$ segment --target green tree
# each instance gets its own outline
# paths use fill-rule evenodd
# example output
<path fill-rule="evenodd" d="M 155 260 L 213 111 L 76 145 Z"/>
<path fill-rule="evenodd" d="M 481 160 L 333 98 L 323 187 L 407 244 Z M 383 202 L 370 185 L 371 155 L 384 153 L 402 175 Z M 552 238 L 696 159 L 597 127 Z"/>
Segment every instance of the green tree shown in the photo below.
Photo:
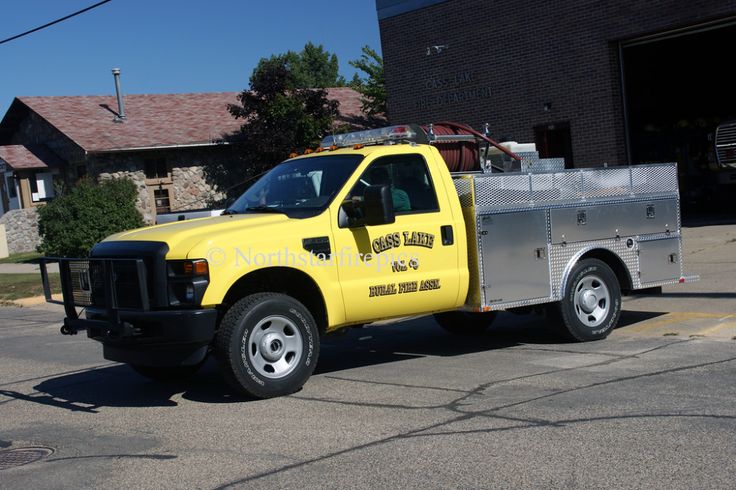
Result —
<path fill-rule="evenodd" d="M 318 45 L 308 42 L 301 52 L 288 51 L 282 54 L 273 55 L 269 58 L 262 58 L 254 71 L 260 71 L 265 66 L 274 63 L 285 65 L 293 76 L 294 84 L 299 88 L 324 88 L 346 86 L 346 81 L 339 73 L 339 65 L 337 56 L 326 51 L 322 45 Z"/>
<path fill-rule="evenodd" d="M 361 93 L 361 110 L 369 117 L 383 116 L 387 118 L 387 98 L 384 80 L 384 68 L 383 61 L 376 51 L 366 45 L 362 49 L 362 56 L 356 60 L 350 61 L 350 65 L 362 71 L 366 76 L 360 79 L 360 83 L 356 82 L 355 76 L 350 84 L 354 88 Z"/>
<path fill-rule="evenodd" d="M 87 256 L 93 245 L 111 234 L 145 225 L 142 218 L 135 205 L 137 193 L 135 184 L 127 179 L 106 180 L 98 184 L 88 179 L 83 179 L 66 194 L 58 197 L 39 209 L 39 230 L 42 240 L 39 248 L 42 253 L 49 256 L 78 257 Z"/>
<path fill-rule="evenodd" d="M 229 111 L 235 117 L 244 121 L 242 127 L 241 158 L 227 167 L 210 173 L 219 175 L 231 183 L 240 181 L 269 169 L 274 165 L 287 158 L 290 152 L 316 146 L 329 131 L 338 111 L 338 102 L 327 98 L 327 92 L 321 88 L 304 88 L 302 75 L 295 74 L 292 63 L 283 55 L 260 60 L 250 79 L 250 87 L 238 95 L 239 104 L 229 105 Z M 232 197 L 243 190 L 236 187 L 228 194 Z"/>

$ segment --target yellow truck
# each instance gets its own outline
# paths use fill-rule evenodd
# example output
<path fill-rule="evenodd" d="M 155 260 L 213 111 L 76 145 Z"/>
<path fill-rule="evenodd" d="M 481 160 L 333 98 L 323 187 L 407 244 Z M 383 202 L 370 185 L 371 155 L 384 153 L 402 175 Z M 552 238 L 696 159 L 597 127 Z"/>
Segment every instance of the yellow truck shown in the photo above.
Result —
<path fill-rule="evenodd" d="M 603 340 L 617 324 L 621 308 L 621 292 L 695 279 L 683 275 L 676 167 L 670 164 L 576 170 L 553 169 L 497 172 L 482 150 L 471 154 L 478 160 L 473 171 L 450 172 L 441 145 L 457 141 L 503 148 L 482 134 L 438 135 L 430 128 L 408 125 L 332 136 L 316 151 L 290 158 L 270 170 L 219 216 L 174 222 L 118 233 L 97 244 L 86 259 L 44 259 L 41 270 L 47 297 L 51 302 L 45 263 L 59 261 L 66 318 L 61 329 L 67 335 L 85 329 L 89 337 L 102 343 L 104 358 L 129 364 L 138 372 L 156 380 L 192 374 L 211 352 L 216 357 L 228 382 L 239 392 L 262 398 L 289 394 L 301 388 L 316 368 L 322 336 L 346 327 L 392 318 L 432 314 L 450 332 L 475 333 L 487 328 L 498 310 L 546 307 L 552 325 L 573 341 Z"/>

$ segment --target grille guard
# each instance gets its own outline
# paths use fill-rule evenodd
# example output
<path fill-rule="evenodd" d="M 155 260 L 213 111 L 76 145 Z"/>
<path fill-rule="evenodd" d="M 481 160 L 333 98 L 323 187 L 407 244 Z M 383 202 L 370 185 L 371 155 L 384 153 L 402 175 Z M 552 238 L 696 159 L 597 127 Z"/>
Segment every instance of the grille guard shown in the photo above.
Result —
<path fill-rule="evenodd" d="M 150 310 L 150 303 L 148 290 L 146 265 L 142 259 L 128 258 L 72 258 L 42 257 L 39 264 L 45 299 L 49 303 L 64 305 L 66 316 L 62 329 L 62 333 L 75 334 L 79 331 L 92 327 L 104 328 L 111 333 L 121 336 L 134 336 L 133 327 L 129 324 L 120 320 L 120 312 L 130 311 L 141 312 Z M 115 264 L 129 264 L 134 264 L 138 293 L 139 307 L 120 306 L 118 299 L 118 288 L 115 281 Z M 104 304 L 97 303 L 79 304 L 74 292 L 83 292 L 88 291 L 91 298 L 92 286 L 89 270 L 89 263 L 101 264 L 102 270 L 102 288 L 104 292 Z M 47 265 L 51 263 L 58 263 L 59 267 L 62 296 L 62 301 L 56 300 L 52 298 Z M 77 307 L 85 308 L 89 306 L 104 309 L 106 320 L 98 320 L 80 319 Z M 77 265 L 75 272 L 78 276 L 79 281 L 75 284 L 72 272 L 72 265 Z M 86 291 L 81 281 L 82 274 L 86 274 L 88 290 Z M 87 264 L 86 271 L 82 268 L 78 264 Z"/>

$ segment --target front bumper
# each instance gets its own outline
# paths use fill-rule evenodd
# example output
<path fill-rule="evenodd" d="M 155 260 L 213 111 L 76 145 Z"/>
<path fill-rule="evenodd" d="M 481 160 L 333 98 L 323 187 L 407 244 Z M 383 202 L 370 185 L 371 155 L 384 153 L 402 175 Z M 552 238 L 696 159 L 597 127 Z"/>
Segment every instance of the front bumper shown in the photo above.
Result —
<path fill-rule="evenodd" d="M 85 329 L 89 337 L 102 343 L 104 357 L 110 360 L 145 366 L 172 366 L 197 364 L 203 359 L 214 336 L 218 315 L 217 310 L 200 308 L 174 309 L 165 307 L 165 277 L 159 277 L 159 260 L 148 261 L 144 258 L 105 258 L 69 259 L 65 258 L 43 259 L 40 264 L 42 280 L 47 301 L 59 303 L 51 298 L 46 262 L 59 262 L 62 295 L 66 316 L 61 330 L 62 334 L 74 334 Z M 78 308 L 85 308 L 85 318 L 79 317 Z"/>
<path fill-rule="evenodd" d="M 121 362 L 145 366 L 172 366 L 197 364 L 204 359 L 209 345 L 214 338 L 218 315 L 215 309 L 174 310 L 135 312 L 119 312 L 117 323 L 110 322 L 105 315 L 105 311 L 87 308 L 86 319 L 65 319 L 64 325 L 77 330 L 86 329 L 88 337 L 103 344 L 103 354 L 106 359 Z"/>

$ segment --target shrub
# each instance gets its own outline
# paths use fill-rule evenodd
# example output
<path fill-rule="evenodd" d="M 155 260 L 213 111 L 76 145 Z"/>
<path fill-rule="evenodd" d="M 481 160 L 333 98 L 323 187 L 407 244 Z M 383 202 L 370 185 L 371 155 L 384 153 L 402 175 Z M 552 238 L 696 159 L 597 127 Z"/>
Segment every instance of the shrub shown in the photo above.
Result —
<path fill-rule="evenodd" d="M 108 180 L 98 184 L 85 178 L 77 184 L 68 194 L 58 197 L 39 209 L 39 230 L 42 240 L 38 249 L 47 256 L 82 257 L 87 256 L 94 244 L 114 233 L 143 226 L 144 222 L 141 215 L 135 206 L 136 188 L 133 182 L 127 179 Z"/>

